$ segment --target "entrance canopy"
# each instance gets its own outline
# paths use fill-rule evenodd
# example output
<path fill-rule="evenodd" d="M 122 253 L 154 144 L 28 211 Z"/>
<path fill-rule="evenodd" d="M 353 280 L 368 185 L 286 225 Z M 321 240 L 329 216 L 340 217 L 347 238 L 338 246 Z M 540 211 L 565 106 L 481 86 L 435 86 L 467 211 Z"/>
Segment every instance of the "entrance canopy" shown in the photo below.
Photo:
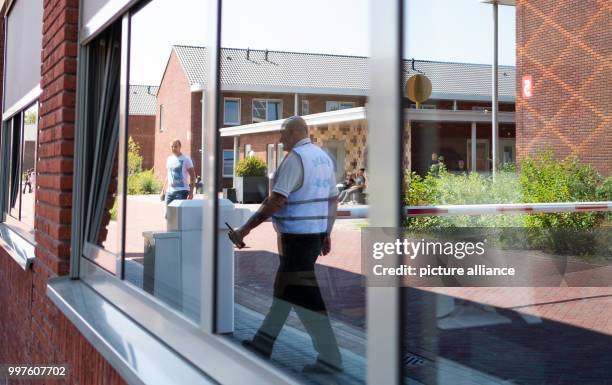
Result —
<path fill-rule="evenodd" d="M 488 111 L 456 110 L 418 109 L 404 109 L 404 120 L 409 121 L 455 122 L 465 122 L 490 123 L 492 116 Z M 315 126 L 339 123 L 366 119 L 366 107 L 357 107 L 353 108 L 326 112 L 303 116 L 306 122 L 310 126 Z M 233 137 L 248 134 L 253 134 L 280 131 L 283 119 L 278 120 L 221 128 L 220 131 L 222 137 Z M 515 123 L 515 112 L 499 112 L 499 122 L 504 123 Z"/>

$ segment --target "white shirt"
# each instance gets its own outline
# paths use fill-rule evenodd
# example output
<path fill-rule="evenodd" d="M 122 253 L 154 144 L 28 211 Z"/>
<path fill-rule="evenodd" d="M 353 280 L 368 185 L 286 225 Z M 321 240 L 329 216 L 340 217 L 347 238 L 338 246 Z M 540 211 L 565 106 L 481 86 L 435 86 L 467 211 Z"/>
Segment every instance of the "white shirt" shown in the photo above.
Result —
<path fill-rule="evenodd" d="M 272 191 L 284 196 L 288 197 L 290 193 L 298 190 L 303 185 L 303 165 L 300 156 L 291 151 L 290 151 L 280 164 L 274 176 L 274 182 Z M 311 142 L 310 138 L 304 138 L 296 143 L 294 147 L 297 147 Z M 338 190 L 333 183 L 330 187 L 330 195 L 337 195 Z"/>
<path fill-rule="evenodd" d="M 167 173 L 167 192 L 182 191 L 189 191 L 190 177 L 188 170 L 193 168 L 193 162 L 189 157 L 183 154 L 179 156 L 172 154 L 167 159 L 166 165 Z"/>

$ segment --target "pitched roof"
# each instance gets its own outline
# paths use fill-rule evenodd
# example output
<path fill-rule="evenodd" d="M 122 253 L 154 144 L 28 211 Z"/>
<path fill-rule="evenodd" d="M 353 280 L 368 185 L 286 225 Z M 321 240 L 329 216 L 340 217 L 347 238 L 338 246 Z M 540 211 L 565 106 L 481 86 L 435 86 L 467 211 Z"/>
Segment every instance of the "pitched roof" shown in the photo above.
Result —
<path fill-rule="evenodd" d="M 221 85 L 223 90 L 266 91 L 367 95 L 369 74 L 367 57 L 273 51 L 267 51 L 259 50 L 249 50 L 243 49 L 221 48 Z M 424 72 L 432 82 L 432 98 L 487 100 L 491 98 L 491 65 L 415 60 L 414 66 L 417 71 L 412 70 L 412 60 L 404 60 L 404 73 L 405 79 L 419 71 Z M 174 49 L 191 85 L 202 85 L 206 83 L 206 60 L 207 50 L 203 47 L 176 45 Z M 499 66 L 499 84 L 500 100 L 513 100 L 515 93 L 515 66 Z"/>
<path fill-rule="evenodd" d="M 129 90 L 129 115 L 156 115 L 156 96 L 159 88 L 158 86 L 140 85 L 130 85 Z"/>

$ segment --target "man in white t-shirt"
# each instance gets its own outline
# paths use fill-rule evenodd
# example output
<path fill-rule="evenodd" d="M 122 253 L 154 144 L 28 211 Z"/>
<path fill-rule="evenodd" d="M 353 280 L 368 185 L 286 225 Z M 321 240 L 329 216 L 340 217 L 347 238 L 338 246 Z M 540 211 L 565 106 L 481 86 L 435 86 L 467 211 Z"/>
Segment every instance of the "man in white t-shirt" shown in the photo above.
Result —
<path fill-rule="evenodd" d="M 172 154 L 167 158 L 166 165 L 167 176 L 165 179 L 162 191 L 162 198 L 165 193 L 165 202 L 167 206 L 174 200 L 178 200 L 193 199 L 193 193 L 196 178 L 192 160 L 188 156 L 181 153 L 181 141 L 175 138 L 171 143 Z"/>

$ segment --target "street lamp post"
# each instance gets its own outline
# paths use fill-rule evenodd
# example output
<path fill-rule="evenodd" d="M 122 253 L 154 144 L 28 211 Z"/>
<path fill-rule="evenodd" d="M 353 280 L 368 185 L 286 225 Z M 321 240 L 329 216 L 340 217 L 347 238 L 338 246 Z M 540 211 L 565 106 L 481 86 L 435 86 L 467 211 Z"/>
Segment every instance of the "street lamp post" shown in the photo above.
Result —
<path fill-rule="evenodd" d="M 497 1 L 492 4 L 493 14 L 493 59 L 492 82 L 492 174 L 495 178 L 497 167 L 498 141 L 498 85 L 499 87 L 498 70 L 498 3 Z"/>
<path fill-rule="evenodd" d="M 503 5 L 515 6 L 515 0 L 486 0 L 482 3 L 492 4 L 493 22 L 493 55 L 492 78 L 492 159 L 492 174 L 494 178 L 497 170 L 497 162 L 499 134 L 498 119 L 498 112 L 499 108 L 498 104 L 499 92 L 499 81 L 498 46 L 499 42 L 498 31 L 498 8 L 500 4 Z"/>

